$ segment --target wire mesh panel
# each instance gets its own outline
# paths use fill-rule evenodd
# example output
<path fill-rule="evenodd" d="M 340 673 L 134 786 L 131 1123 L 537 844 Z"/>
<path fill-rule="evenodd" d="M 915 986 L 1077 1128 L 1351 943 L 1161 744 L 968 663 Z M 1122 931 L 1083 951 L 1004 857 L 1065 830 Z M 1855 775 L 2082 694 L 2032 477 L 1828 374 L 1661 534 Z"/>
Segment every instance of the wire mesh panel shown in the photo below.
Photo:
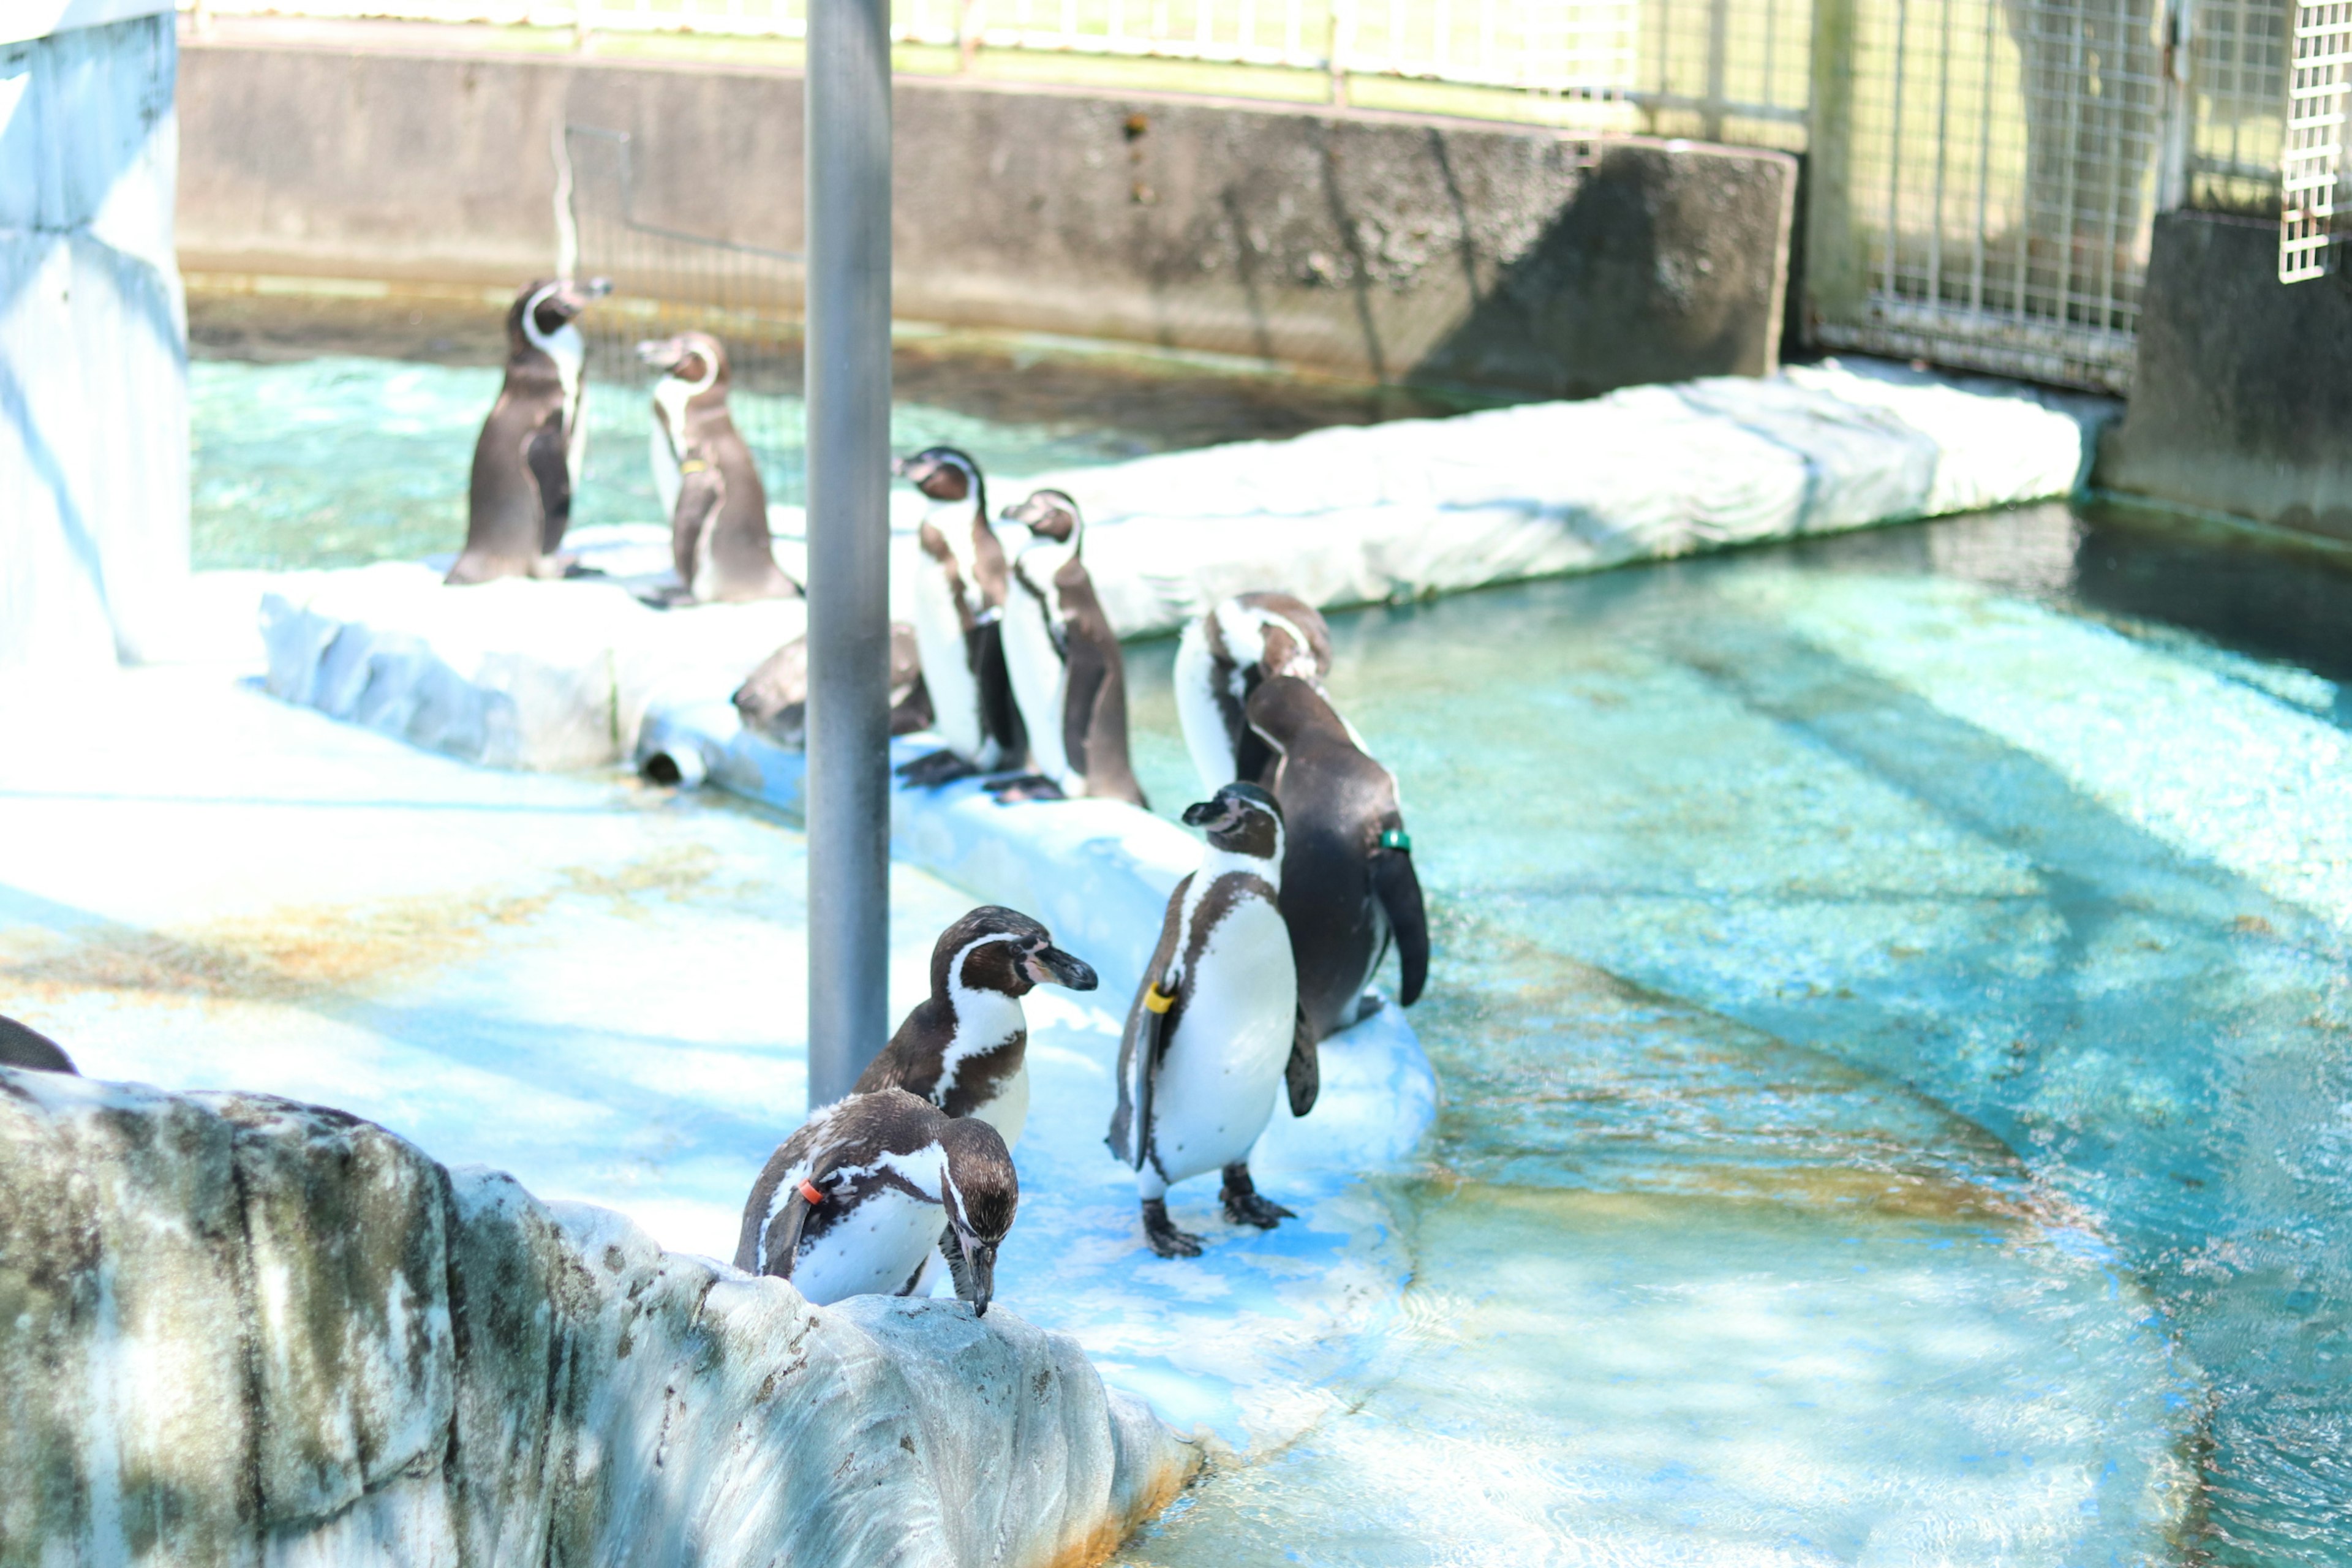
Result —
<path fill-rule="evenodd" d="M 1806 144 L 1811 100 L 1812 0 L 1643 0 L 1639 25 L 1639 85 L 1633 98 L 1643 112 L 1643 128 L 1653 133 L 1801 151 Z"/>
<path fill-rule="evenodd" d="M 689 233 L 647 221 L 636 210 L 632 138 L 625 133 L 571 125 L 564 136 L 574 273 L 611 279 L 614 294 L 581 318 L 591 376 L 598 384 L 638 388 L 648 399 L 655 378 L 635 353 L 637 342 L 697 329 L 718 336 L 727 350 L 733 387 L 730 413 L 758 462 L 774 501 L 799 501 L 803 492 L 804 456 L 801 405 L 803 266 L 798 256 Z"/>
<path fill-rule="evenodd" d="M 2277 207 L 2284 117 L 2287 23 L 2292 0 L 2197 0 L 2190 21 L 2189 82 L 2193 110 L 2186 172 L 2188 205 L 2204 210 L 2267 214 Z"/>
<path fill-rule="evenodd" d="M 2352 81 L 2352 0 L 2296 0 L 2281 164 L 2282 181 L 2280 279 L 2285 283 L 2320 277 L 2334 268 L 2336 219 L 2346 205 L 2342 186 L 2346 171 L 2346 93 Z"/>
<path fill-rule="evenodd" d="M 1815 168 L 1833 157 L 1838 191 L 1819 207 L 1814 246 L 1844 285 L 1815 298 L 1822 342 L 2121 391 L 2128 384 L 2167 101 L 2158 0 L 1851 0 L 1851 69 L 1832 85 L 1842 97 L 1843 146 L 1815 149 Z"/>

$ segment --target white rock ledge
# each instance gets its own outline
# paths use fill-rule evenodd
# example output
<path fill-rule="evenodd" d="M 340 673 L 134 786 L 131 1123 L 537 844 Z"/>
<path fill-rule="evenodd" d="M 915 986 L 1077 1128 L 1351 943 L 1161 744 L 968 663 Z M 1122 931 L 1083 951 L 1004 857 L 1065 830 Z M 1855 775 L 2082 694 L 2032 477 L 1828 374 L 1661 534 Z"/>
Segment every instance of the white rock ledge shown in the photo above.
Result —
<path fill-rule="evenodd" d="M 1791 368 L 1773 379 L 1723 378 L 1626 389 L 1586 402 L 1527 405 L 1448 418 L 1325 429 L 1284 441 L 1244 442 L 1026 479 L 997 476 L 992 493 L 1007 502 L 1046 482 L 1070 490 L 1086 509 L 1088 565 L 1109 619 L 1123 637 L 1172 631 L 1227 594 L 1280 586 L 1327 609 L 2063 496 L 2079 487 L 2108 404 L 1982 378 L 1953 378 L 1858 360 Z M 635 752 L 642 716 L 655 700 L 725 697 L 762 658 L 802 628 L 798 604 L 647 611 L 614 581 L 513 582 L 448 590 L 428 566 L 391 565 L 289 576 L 264 603 L 270 689 L 279 696 L 469 760 L 515 767 L 562 768 L 615 762 Z M 667 543 L 661 529 L 581 530 L 582 558 L 625 577 L 661 566 Z M 892 614 L 907 619 L 919 496 L 894 491 Z M 805 573 L 804 520 L 795 508 L 772 508 L 779 561 Z"/>
<path fill-rule="evenodd" d="M 191 1095 L 0 1068 L 0 1539 L 8 1561 L 199 1564 L 964 1565 L 1096 1563 L 1187 1483 L 1200 1457 L 1131 1397 L 1108 1392 L 1076 1344 L 999 1310 L 978 1321 L 960 1303 L 867 1299 L 813 1309 L 788 1285 L 659 1249 L 620 1215 L 585 1206 L 545 1206 L 500 1173 L 444 1169 L 383 1129 L 335 1111 L 246 1094 Z"/>

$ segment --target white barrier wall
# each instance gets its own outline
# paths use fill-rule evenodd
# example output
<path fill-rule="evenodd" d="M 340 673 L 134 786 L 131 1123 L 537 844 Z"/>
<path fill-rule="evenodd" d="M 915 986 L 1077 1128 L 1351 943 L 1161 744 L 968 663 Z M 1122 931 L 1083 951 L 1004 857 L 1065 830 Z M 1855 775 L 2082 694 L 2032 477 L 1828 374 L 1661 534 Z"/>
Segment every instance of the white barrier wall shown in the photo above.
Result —
<path fill-rule="evenodd" d="M 0 679 L 29 671 L 101 668 L 152 650 L 189 575 L 188 435 L 184 310 L 173 242 L 177 162 L 175 17 L 157 0 L 16 0 L 0 7 Z"/>

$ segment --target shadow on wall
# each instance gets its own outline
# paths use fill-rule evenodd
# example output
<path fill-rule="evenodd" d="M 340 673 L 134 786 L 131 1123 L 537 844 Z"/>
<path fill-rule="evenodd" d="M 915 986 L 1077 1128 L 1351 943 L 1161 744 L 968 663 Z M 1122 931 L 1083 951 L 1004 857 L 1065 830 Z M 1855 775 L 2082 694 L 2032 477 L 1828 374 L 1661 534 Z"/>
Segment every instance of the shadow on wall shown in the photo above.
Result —
<path fill-rule="evenodd" d="M 1478 288 L 1479 260 L 1465 250 L 1463 268 L 1474 279 L 1474 300 L 1465 318 L 1411 367 L 1408 379 L 1508 384 L 1567 397 L 1592 395 L 1619 386 L 1712 374 L 1764 375 L 1779 366 L 1777 305 L 1785 285 L 1793 198 L 1793 171 L 1765 161 L 1685 167 L 1691 161 L 1667 146 L 1605 144 L 1590 174 L 1528 247 Z"/>

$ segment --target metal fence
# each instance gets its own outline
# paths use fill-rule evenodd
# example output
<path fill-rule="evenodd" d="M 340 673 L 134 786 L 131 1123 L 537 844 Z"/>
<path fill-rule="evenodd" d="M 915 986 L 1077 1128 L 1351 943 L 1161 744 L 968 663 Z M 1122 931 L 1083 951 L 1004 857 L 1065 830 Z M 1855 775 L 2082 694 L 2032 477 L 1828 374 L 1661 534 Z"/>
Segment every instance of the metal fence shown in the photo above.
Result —
<path fill-rule="evenodd" d="M 1335 100 L 1387 80 L 1485 90 L 1443 100 L 1449 110 L 1529 116 L 1561 124 L 1780 147 L 1810 154 L 1805 275 L 1814 341 L 2118 391 L 2128 382 L 2153 216 L 2171 205 L 2278 214 L 2283 155 L 2298 170 L 2282 273 L 2304 276 L 2332 255 L 2344 142 L 2343 80 L 2352 74 L 2352 0 L 894 0 L 894 38 L 958 50 L 965 68 L 989 51 L 1059 55 L 1083 78 L 1087 56 L 1264 68 L 1221 77 L 1216 89 L 1298 98 L 1301 73 L 1320 73 Z M 687 31 L 800 39 L 807 0 L 278 0 L 300 13 L 533 24 L 596 32 Z M 2298 121 L 2288 145 L 2289 49 L 2296 54 Z M 205 0 L 218 10 L 268 8 L 271 0 Z"/>

